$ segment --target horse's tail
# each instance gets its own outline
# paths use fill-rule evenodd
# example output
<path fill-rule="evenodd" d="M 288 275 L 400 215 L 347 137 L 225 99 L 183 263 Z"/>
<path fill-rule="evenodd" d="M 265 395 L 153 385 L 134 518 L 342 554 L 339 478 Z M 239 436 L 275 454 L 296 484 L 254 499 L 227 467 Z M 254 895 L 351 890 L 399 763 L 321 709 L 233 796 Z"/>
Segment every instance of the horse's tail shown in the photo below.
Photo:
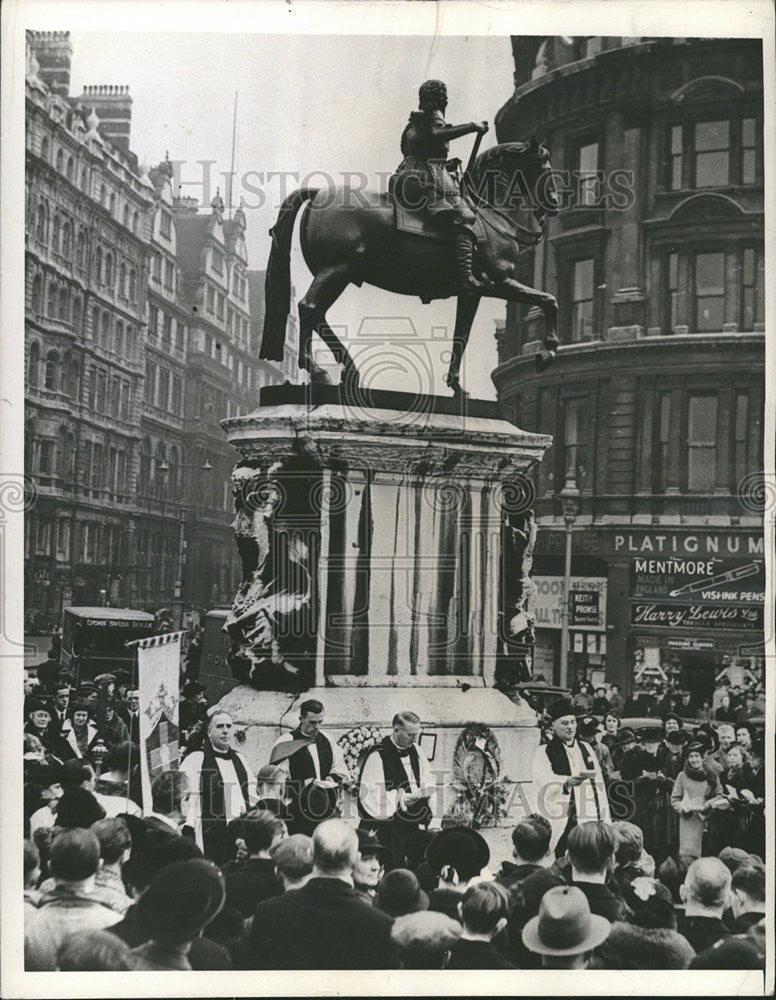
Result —
<path fill-rule="evenodd" d="M 269 231 L 272 241 L 265 282 L 265 311 L 260 356 L 263 360 L 283 361 L 287 319 L 289 314 L 291 294 L 290 253 L 294 224 L 297 214 L 304 203 L 317 194 L 319 189 L 303 188 L 291 193 L 282 203 L 275 226 Z"/>

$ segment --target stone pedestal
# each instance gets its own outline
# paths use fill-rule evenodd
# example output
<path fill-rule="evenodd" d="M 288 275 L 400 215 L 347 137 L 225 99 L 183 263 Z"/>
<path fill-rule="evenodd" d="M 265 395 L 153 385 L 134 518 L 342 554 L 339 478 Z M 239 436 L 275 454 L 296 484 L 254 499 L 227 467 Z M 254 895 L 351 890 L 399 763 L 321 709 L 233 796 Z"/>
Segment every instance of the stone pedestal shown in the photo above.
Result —
<path fill-rule="evenodd" d="M 515 704 L 492 685 L 513 682 L 531 648 L 533 621 L 529 574 L 535 530 L 532 514 L 532 471 L 550 443 L 550 437 L 526 433 L 498 416 L 497 404 L 373 391 L 349 396 L 339 387 L 285 386 L 262 390 L 260 406 L 251 414 L 222 422 L 228 437 L 243 457 L 234 472 L 235 526 L 245 574 L 228 627 L 234 643 L 233 669 L 252 685 L 235 688 L 223 701 L 246 734 L 245 750 L 254 766 L 266 763 L 272 740 L 298 722 L 298 703 L 311 696 L 325 703 L 327 729 L 339 734 L 366 721 L 387 733 L 394 713 L 407 708 L 420 714 L 425 733 L 436 735 L 433 765 L 443 786 L 450 782 L 455 741 L 467 722 L 485 723 L 500 746 L 502 776 L 526 781 L 538 735 L 535 714 L 523 703 Z"/>

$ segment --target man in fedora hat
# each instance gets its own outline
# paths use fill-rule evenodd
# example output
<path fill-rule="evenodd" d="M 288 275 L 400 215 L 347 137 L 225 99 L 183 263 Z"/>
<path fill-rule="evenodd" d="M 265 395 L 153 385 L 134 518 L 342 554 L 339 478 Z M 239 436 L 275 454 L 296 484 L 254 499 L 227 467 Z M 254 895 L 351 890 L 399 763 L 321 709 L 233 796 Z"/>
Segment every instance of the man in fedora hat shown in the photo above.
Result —
<path fill-rule="evenodd" d="M 600 765 L 592 747 L 577 738 L 577 721 L 574 708 L 568 699 L 561 698 L 551 704 L 547 711 L 552 724 L 553 736 L 547 744 L 538 747 L 534 753 L 532 765 L 532 794 L 534 805 L 533 811 L 545 816 L 552 826 L 551 848 L 557 857 L 564 853 L 568 833 L 579 823 L 593 820 L 610 821 L 608 798 Z"/>
<path fill-rule="evenodd" d="M 392 733 L 369 751 L 363 761 L 359 778 L 358 806 L 362 826 L 376 831 L 378 839 L 393 852 L 390 867 L 406 867 L 406 842 L 419 828 L 428 826 L 433 816 L 428 802 L 436 785 L 426 756 L 418 744 L 421 728 L 420 718 L 412 711 L 396 713 L 392 721 Z"/>
<path fill-rule="evenodd" d="M 547 891 L 541 901 L 538 915 L 527 922 L 522 933 L 523 944 L 532 952 L 541 955 L 543 968 L 556 969 L 585 969 L 588 963 L 590 953 L 608 938 L 612 924 L 605 918 L 591 913 L 587 899 L 581 890 L 573 886 L 558 886 Z"/>

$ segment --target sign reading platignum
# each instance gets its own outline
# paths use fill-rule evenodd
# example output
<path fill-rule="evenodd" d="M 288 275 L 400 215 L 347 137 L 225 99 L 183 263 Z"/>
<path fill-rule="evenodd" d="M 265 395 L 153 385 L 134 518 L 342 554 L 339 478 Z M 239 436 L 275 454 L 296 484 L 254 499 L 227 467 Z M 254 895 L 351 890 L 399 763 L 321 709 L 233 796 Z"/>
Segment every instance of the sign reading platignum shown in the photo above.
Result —
<path fill-rule="evenodd" d="M 183 631 L 150 637 L 131 643 L 138 651 L 139 729 L 143 810 L 152 812 L 151 786 L 155 778 L 164 771 L 178 770 L 180 756 L 179 739 L 179 703 L 180 645 Z"/>

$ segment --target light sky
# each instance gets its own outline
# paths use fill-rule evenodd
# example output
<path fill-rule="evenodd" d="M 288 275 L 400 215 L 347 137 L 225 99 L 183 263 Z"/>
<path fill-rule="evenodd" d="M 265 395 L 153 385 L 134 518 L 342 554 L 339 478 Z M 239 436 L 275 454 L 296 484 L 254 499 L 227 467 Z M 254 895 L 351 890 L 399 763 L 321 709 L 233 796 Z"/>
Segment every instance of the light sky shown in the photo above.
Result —
<path fill-rule="evenodd" d="M 344 171 L 362 171 L 375 178 L 368 186 L 379 186 L 378 172 L 391 172 L 400 160 L 399 140 L 410 111 L 416 109 L 418 84 L 431 77 L 444 79 L 449 91 L 448 122 L 492 121 L 512 92 L 513 62 L 509 37 L 276 35 L 254 34 L 246 34 L 72 32 L 71 95 L 78 96 L 86 84 L 128 84 L 132 98 L 131 148 L 152 166 L 168 154 L 180 166 L 181 193 L 210 201 L 219 185 L 226 197 L 225 173 L 230 169 L 234 99 L 238 92 L 234 203 L 245 197 L 250 268 L 265 268 L 269 247 L 268 229 L 274 223 L 281 198 L 317 170 L 339 182 Z M 455 299 L 422 305 L 419 300 L 368 287 L 350 286 L 327 314 L 332 326 L 345 328 L 355 356 L 373 374 L 372 386 L 449 393 L 442 380 L 446 367 L 439 355 L 446 345 L 437 328 L 454 326 Z M 490 373 L 496 364 L 495 319 L 504 319 L 504 303 L 484 300 L 480 307 L 464 364 L 464 384 L 475 397 L 495 398 Z M 293 281 L 300 297 L 312 280 L 296 248 L 293 257 Z M 466 162 L 475 137 L 469 136 L 452 143 L 451 153 Z M 269 179 L 271 172 L 296 172 L 298 177 Z M 384 350 L 379 346 L 382 329 L 393 331 Z M 480 149 L 496 144 L 492 128 Z M 318 174 L 310 180 L 317 187 L 327 182 Z M 376 363 L 387 351 L 389 364 Z M 197 161 L 216 161 L 205 167 Z"/>

